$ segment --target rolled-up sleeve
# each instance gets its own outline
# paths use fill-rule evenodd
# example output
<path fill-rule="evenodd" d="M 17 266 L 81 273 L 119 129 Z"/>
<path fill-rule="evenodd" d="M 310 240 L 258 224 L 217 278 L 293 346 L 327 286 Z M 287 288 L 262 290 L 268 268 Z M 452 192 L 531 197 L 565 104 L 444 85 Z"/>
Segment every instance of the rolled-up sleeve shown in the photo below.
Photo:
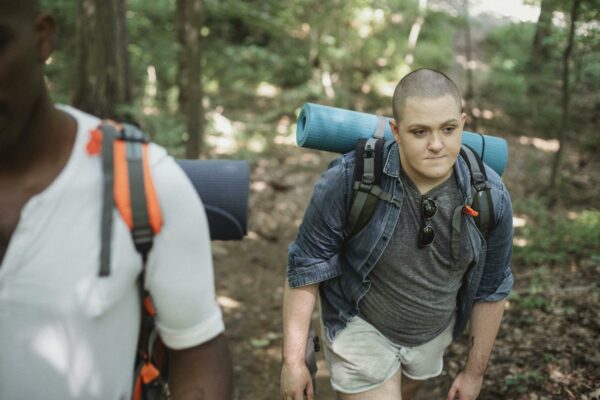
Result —
<path fill-rule="evenodd" d="M 481 281 L 476 296 L 475 301 L 480 302 L 494 302 L 499 301 L 507 297 L 513 285 L 513 276 L 511 268 L 512 247 L 513 239 L 513 225 L 512 206 L 509 194 L 503 186 L 501 193 L 501 200 L 499 205 L 498 216 L 495 227 L 490 232 L 487 241 L 487 247 L 486 260 Z"/>
<path fill-rule="evenodd" d="M 342 268 L 342 257 L 341 252 L 344 241 L 343 231 L 348 208 L 348 185 L 350 184 L 345 157 L 340 157 L 332 162 L 327 170 L 315 185 L 311 198 L 307 207 L 296 239 L 288 246 L 288 259 L 287 274 L 290 287 L 298 287 L 321 282 L 335 277 L 341 274 Z"/>

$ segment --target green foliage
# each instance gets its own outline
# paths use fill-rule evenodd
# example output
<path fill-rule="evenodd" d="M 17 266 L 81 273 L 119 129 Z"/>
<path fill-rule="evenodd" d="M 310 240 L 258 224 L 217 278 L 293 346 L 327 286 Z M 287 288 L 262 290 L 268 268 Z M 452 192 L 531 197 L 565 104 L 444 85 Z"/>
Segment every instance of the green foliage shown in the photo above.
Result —
<path fill-rule="evenodd" d="M 372 112 L 389 112 L 389 87 L 412 68 L 429 67 L 448 72 L 460 82 L 463 69 L 455 63 L 463 48 L 465 17 L 430 6 L 426 12 L 411 67 L 405 64 L 409 32 L 418 15 L 418 0 L 297 0 L 286 2 L 275 0 L 204 0 L 205 24 L 203 35 L 205 97 L 208 111 L 220 106 L 246 124 L 249 117 L 270 123 L 283 115 L 293 116 L 293 110 L 306 101 L 313 101 Z M 499 110 L 511 121 L 517 121 L 520 132 L 526 131 L 537 136 L 553 136 L 560 118 L 561 60 L 565 45 L 568 24 L 553 25 L 551 34 L 543 39 L 552 50 L 548 61 L 541 70 L 530 63 L 535 23 L 505 23 L 488 31 L 483 22 L 471 19 L 471 30 L 487 35 L 481 43 L 484 53 L 479 53 L 475 39 L 475 55 L 487 67 L 474 69 L 478 108 Z M 158 110 L 165 121 L 178 115 L 176 8 L 176 0 L 127 0 L 127 13 L 131 77 L 135 114 L 147 119 L 141 111 L 150 108 L 150 115 Z M 572 96 L 570 127 L 567 137 L 592 150 L 600 150 L 600 136 L 595 134 L 600 123 L 600 53 L 596 44 L 600 41 L 598 23 L 600 0 L 589 0 L 582 4 L 570 77 Z M 41 0 L 42 5 L 56 17 L 58 29 L 57 49 L 47 69 L 47 75 L 54 99 L 68 104 L 73 84 L 76 58 L 75 39 L 76 3 L 71 0 Z M 277 93 L 269 97 L 259 94 L 258 89 L 265 84 L 276 87 Z M 557 0 L 555 6 L 568 17 L 571 1 Z M 167 143 L 180 143 L 181 133 L 172 133 L 176 139 L 167 139 Z M 181 122 L 172 122 L 161 128 L 177 129 Z M 324 78 L 331 80 L 329 89 L 324 86 Z M 539 91 L 531 90 L 532 82 L 537 83 Z M 149 95 L 149 86 L 157 92 Z M 155 71 L 156 81 L 149 82 Z"/>
<path fill-rule="evenodd" d="M 70 91 L 72 87 L 72 79 L 75 69 L 76 56 L 75 41 L 75 29 L 76 11 L 75 2 L 71 0 L 41 0 L 40 5 L 44 10 L 48 10 L 54 17 L 56 24 L 55 47 L 56 49 L 46 68 L 46 75 L 55 101 L 66 104 L 69 103 Z"/>
<path fill-rule="evenodd" d="M 547 299 L 547 291 L 550 286 L 552 286 L 551 279 L 551 271 L 545 266 L 532 268 L 532 277 L 528 286 L 523 289 L 515 289 L 510 292 L 508 298 L 510 302 L 520 309 L 524 310 L 541 309 L 546 309 L 549 307 L 549 303 Z"/>
<path fill-rule="evenodd" d="M 537 280 L 535 280 L 525 291 L 518 291 L 514 290 L 510 292 L 508 299 L 517 307 L 521 309 L 531 310 L 532 309 L 547 309 L 548 303 L 544 295 L 543 289 L 546 285 Z"/>
<path fill-rule="evenodd" d="M 177 69 L 177 42 L 175 26 L 175 0 L 155 0 L 151 2 L 140 0 L 128 0 L 128 9 L 127 18 L 129 37 L 130 66 L 134 98 L 141 98 L 144 94 L 144 89 L 147 82 L 147 70 L 149 66 L 154 66 L 157 77 L 157 100 L 160 106 L 168 103 L 169 91 L 176 85 Z"/>
<path fill-rule="evenodd" d="M 515 120 L 526 126 L 536 125 L 536 121 L 543 121 L 543 125 L 537 124 L 537 129 L 541 132 L 552 132 L 552 128 L 557 125 L 560 115 L 559 102 L 546 102 L 540 111 L 541 115 L 534 121 L 532 116 L 528 91 L 529 79 L 527 73 L 532 41 L 535 25 L 531 23 L 514 23 L 494 29 L 490 32 L 483 44 L 486 55 L 491 68 L 482 91 L 482 102 L 489 107 L 499 107 L 508 115 Z M 555 98 L 559 95 L 558 88 L 550 85 L 544 85 L 545 95 Z"/>
<path fill-rule="evenodd" d="M 598 245 L 600 241 L 600 210 L 593 209 L 585 210 L 569 218 L 561 213 L 557 213 L 549 210 L 538 200 L 528 200 L 515 206 L 517 214 L 527 214 L 528 220 L 525 226 L 516 228 L 515 233 L 517 240 L 514 252 L 513 259 L 523 265 L 540 265 L 548 263 L 564 263 L 568 261 L 578 261 L 584 259 L 591 259 L 600 255 L 600 249 Z"/>
<path fill-rule="evenodd" d="M 530 385 L 540 385 L 547 379 L 541 372 L 537 371 L 529 371 L 527 372 L 520 372 L 510 375 L 505 378 L 505 383 L 510 389 L 515 390 L 519 393 L 525 393 Z"/>
<path fill-rule="evenodd" d="M 451 16 L 444 12 L 428 11 L 425 22 L 420 36 L 418 45 L 415 51 L 415 60 L 414 69 L 425 67 L 432 68 L 443 71 L 450 69 L 455 62 L 454 57 L 455 50 L 454 47 L 456 41 L 463 41 L 462 37 L 458 37 L 456 25 L 459 19 Z"/>

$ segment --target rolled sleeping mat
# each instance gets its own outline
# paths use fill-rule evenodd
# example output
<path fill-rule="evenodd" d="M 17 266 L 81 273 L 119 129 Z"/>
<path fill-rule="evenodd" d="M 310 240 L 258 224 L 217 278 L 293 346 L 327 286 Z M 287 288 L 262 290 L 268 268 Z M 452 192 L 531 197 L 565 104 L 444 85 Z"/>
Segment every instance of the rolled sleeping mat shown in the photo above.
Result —
<path fill-rule="evenodd" d="M 302 147 L 340 153 L 346 153 L 354 150 L 358 139 L 372 137 L 378 124 L 384 122 L 384 137 L 389 140 L 394 140 L 388 121 L 390 117 L 382 117 L 386 120 L 381 122 L 379 117 L 375 115 L 311 103 L 305 103 L 298 118 L 296 136 L 297 144 Z M 467 145 L 477 152 L 484 162 L 501 176 L 504 171 L 508 157 L 508 143 L 503 139 L 498 137 L 465 131 L 463 131 L 462 143 Z"/>
<path fill-rule="evenodd" d="M 211 240 L 241 240 L 247 233 L 249 185 L 249 167 L 247 161 L 213 160 L 176 160 L 191 181 L 202 201 L 207 215 Z"/>

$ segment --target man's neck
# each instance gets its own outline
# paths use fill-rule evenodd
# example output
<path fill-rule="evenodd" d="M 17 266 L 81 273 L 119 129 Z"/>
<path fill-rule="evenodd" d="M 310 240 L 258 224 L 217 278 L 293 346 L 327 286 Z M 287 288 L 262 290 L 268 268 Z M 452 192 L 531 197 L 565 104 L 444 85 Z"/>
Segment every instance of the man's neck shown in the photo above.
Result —
<path fill-rule="evenodd" d="M 65 164 L 71 151 L 76 131 L 76 123 L 65 113 L 55 108 L 47 96 L 44 96 L 35 104 L 29 117 L 24 125 L 19 139 L 11 149 L 0 157 L 0 172 L 12 175 L 20 175 L 51 165 L 56 166 Z"/>
<path fill-rule="evenodd" d="M 421 195 L 427 194 L 427 193 L 447 180 L 453 173 L 454 167 L 446 175 L 437 179 L 432 179 L 409 173 L 410 172 L 403 168 L 403 172 L 414 185 L 418 190 Z"/>

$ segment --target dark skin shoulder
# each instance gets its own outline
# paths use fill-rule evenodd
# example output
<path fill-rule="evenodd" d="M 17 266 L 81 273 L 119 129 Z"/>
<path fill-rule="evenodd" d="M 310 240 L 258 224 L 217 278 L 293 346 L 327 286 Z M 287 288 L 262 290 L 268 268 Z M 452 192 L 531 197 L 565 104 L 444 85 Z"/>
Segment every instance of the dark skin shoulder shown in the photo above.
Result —
<path fill-rule="evenodd" d="M 170 350 L 171 356 L 171 368 L 169 385 L 173 400 L 232 400 L 232 371 L 230 355 L 225 337 L 222 334 L 203 344 L 185 350 Z"/>
<path fill-rule="evenodd" d="M 32 197 L 44 191 L 60 173 L 65 166 L 71 153 L 77 127 L 75 121 L 62 112 L 57 111 L 48 121 L 46 133 L 47 137 L 40 141 L 39 146 L 29 141 L 27 145 L 32 145 L 25 154 L 29 153 L 28 159 L 22 157 L 15 159 L 15 155 L 20 152 L 16 149 L 12 152 L 13 159 L 11 163 L 1 163 L 0 168 L 0 263 L 4 258 L 11 238 L 18 224 L 23 207 Z M 11 157 L 3 157 L 5 162 Z"/>

